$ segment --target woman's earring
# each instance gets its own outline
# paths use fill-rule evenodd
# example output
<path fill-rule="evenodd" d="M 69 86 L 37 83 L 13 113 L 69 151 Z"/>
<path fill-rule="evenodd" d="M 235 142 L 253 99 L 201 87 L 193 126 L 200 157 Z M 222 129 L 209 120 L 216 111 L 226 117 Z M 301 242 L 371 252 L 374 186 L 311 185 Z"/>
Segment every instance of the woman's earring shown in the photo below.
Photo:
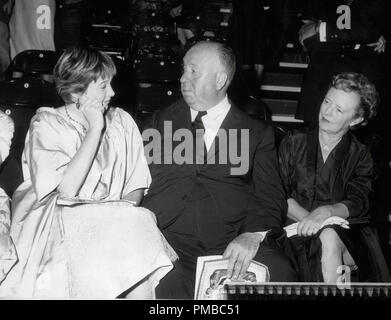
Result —
<path fill-rule="evenodd" d="M 80 109 L 80 100 L 78 99 L 76 103 L 76 108 L 79 109 Z"/>

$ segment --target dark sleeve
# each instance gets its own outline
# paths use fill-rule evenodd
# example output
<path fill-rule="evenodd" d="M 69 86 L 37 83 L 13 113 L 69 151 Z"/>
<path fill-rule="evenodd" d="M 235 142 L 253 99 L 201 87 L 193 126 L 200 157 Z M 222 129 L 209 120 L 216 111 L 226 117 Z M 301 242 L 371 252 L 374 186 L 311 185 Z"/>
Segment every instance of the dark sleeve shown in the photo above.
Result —
<path fill-rule="evenodd" d="M 353 9 L 351 12 L 351 29 L 339 29 L 337 25 L 337 20 L 335 21 L 331 20 L 327 21 L 326 30 L 326 41 L 330 43 L 345 44 L 364 44 L 376 42 L 382 33 L 382 22 L 384 13 L 381 1 L 377 0 L 367 1 L 363 6 L 360 13 L 356 13 Z"/>
<path fill-rule="evenodd" d="M 252 176 L 252 195 L 250 200 L 243 232 L 256 232 L 269 230 L 273 228 L 281 228 L 284 221 L 283 217 L 286 216 L 287 206 L 285 197 L 278 171 L 278 164 L 274 142 L 274 133 L 272 127 L 268 127 L 263 131 L 263 136 L 258 144 L 255 154 Z"/>
<path fill-rule="evenodd" d="M 368 212 L 369 208 L 369 195 L 372 190 L 372 183 L 374 176 L 374 166 L 372 158 L 368 149 L 364 149 L 366 150 L 362 153 L 358 162 L 354 170 L 353 176 L 347 183 L 345 190 L 345 195 L 344 200 L 340 201 L 342 203 L 346 205 L 348 209 L 350 218 L 354 217 L 358 217 L 364 215 Z"/>
<path fill-rule="evenodd" d="M 292 163 L 292 150 L 291 140 L 290 136 L 286 136 L 281 142 L 279 147 L 278 154 L 279 169 L 282 182 L 287 197 L 290 197 L 292 193 L 291 188 L 292 188 L 291 183 L 291 172 L 293 164 Z"/>

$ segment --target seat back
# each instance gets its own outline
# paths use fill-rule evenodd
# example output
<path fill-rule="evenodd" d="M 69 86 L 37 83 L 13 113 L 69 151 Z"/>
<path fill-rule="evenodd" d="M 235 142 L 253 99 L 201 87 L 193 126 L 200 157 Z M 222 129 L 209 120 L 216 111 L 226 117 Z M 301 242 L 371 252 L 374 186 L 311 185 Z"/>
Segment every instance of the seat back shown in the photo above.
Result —
<path fill-rule="evenodd" d="M 12 71 L 22 73 L 24 77 L 30 75 L 39 76 L 52 76 L 54 67 L 60 55 L 60 52 L 41 50 L 25 50 L 27 51 L 20 52 L 13 60 L 11 64 Z"/>
<path fill-rule="evenodd" d="M 267 105 L 260 99 L 257 99 L 251 96 L 250 96 L 244 104 L 243 102 L 242 110 L 246 113 L 251 117 L 256 119 L 265 121 L 270 120 L 270 112 Z"/>
<path fill-rule="evenodd" d="M 11 197 L 15 189 L 23 180 L 21 165 L 21 159 L 25 141 L 26 134 L 29 128 L 30 122 L 35 113 L 38 108 L 43 106 L 48 107 L 57 107 L 63 104 L 62 100 L 57 94 L 53 85 L 39 78 L 29 78 L 25 77 L 21 78 L 7 80 L 0 82 L 0 109 L 13 119 L 15 126 L 15 131 L 10 150 L 9 158 L 0 166 L 0 185 Z"/>

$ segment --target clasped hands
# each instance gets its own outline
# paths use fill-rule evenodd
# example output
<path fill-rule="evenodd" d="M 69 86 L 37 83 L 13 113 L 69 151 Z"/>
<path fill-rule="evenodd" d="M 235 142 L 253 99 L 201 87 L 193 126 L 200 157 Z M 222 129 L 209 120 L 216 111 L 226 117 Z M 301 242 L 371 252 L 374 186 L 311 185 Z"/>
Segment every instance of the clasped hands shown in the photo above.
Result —
<path fill-rule="evenodd" d="M 241 234 L 231 241 L 227 247 L 223 255 L 223 258 L 228 258 L 227 278 L 235 280 L 239 280 L 243 278 L 252 260 L 255 256 L 264 237 L 260 234 L 256 233 L 248 232 Z"/>
<path fill-rule="evenodd" d="M 332 216 L 332 211 L 330 205 L 326 205 L 317 208 L 311 212 L 299 222 L 297 228 L 297 232 L 298 236 L 310 236 L 315 235 L 319 231 L 322 226 L 323 222 L 328 218 Z"/>

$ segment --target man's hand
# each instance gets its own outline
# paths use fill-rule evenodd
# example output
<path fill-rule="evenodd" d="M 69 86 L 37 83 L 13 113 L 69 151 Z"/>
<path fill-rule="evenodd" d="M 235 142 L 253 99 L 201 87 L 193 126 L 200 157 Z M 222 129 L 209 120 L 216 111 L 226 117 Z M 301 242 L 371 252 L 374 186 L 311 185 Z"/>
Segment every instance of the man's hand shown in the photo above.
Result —
<path fill-rule="evenodd" d="M 385 51 L 386 44 L 386 40 L 384 36 L 382 35 L 381 35 L 376 43 L 372 43 L 367 45 L 370 47 L 374 47 L 374 51 L 378 53 L 381 53 Z"/>
<path fill-rule="evenodd" d="M 300 28 L 299 33 L 299 39 L 300 43 L 304 46 L 303 41 L 311 37 L 318 33 L 319 29 L 319 23 L 317 22 L 309 21 L 305 21 L 308 23 L 306 23 Z"/>
<path fill-rule="evenodd" d="M 249 266 L 251 261 L 257 253 L 260 244 L 263 239 L 263 235 L 256 233 L 251 233 L 247 232 L 240 235 L 230 242 L 225 251 L 222 258 L 229 258 L 228 266 L 227 277 L 234 279 L 242 278 L 247 270 Z"/>
<path fill-rule="evenodd" d="M 330 206 L 325 205 L 327 206 L 323 206 L 319 207 L 313 211 L 308 215 L 300 221 L 297 227 L 297 234 L 300 236 L 309 236 L 313 235 L 317 233 L 321 227 L 323 222 L 332 215 L 331 212 Z"/>
<path fill-rule="evenodd" d="M 182 4 L 178 6 L 172 9 L 171 8 L 170 15 L 174 18 L 181 15 L 182 9 Z"/>

